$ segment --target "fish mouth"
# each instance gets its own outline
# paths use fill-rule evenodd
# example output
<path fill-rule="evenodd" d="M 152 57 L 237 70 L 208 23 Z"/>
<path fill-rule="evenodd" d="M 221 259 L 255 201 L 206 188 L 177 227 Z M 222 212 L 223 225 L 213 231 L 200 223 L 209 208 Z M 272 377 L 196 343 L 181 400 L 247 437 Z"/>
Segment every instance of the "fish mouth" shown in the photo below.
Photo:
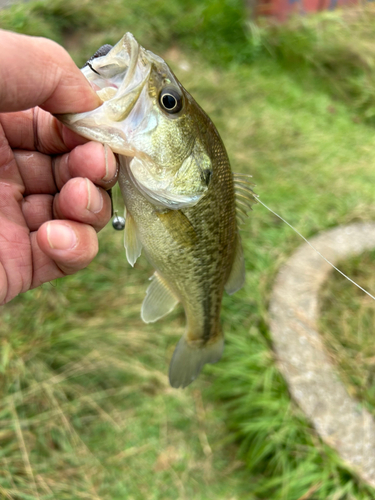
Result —
<path fill-rule="evenodd" d="M 130 113 L 138 99 L 149 77 L 151 69 L 151 64 L 147 59 L 145 51 L 139 44 L 131 33 L 126 33 L 123 37 L 106 55 L 98 57 L 89 62 L 82 70 L 84 75 L 103 102 L 108 118 L 116 122 L 124 120 Z"/>
<path fill-rule="evenodd" d="M 159 58 L 139 45 L 131 33 L 126 33 L 119 42 L 104 55 L 92 58 L 81 71 L 103 102 L 98 108 L 87 112 L 73 114 L 55 115 L 59 120 L 74 131 L 87 139 L 105 143 L 116 153 L 129 156 L 135 156 L 137 150 L 131 143 L 132 132 L 142 121 L 149 114 L 151 102 L 146 96 L 148 92 L 148 85 L 152 64 Z"/>
<path fill-rule="evenodd" d="M 125 84 L 130 82 L 134 75 L 140 46 L 131 33 L 126 33 L 121 40 L 104 55 L 92 59 L 82 68 L 82 72 L 91 85 L 97 92 L 106 88 L 112 88 L 118 90 Z"/>

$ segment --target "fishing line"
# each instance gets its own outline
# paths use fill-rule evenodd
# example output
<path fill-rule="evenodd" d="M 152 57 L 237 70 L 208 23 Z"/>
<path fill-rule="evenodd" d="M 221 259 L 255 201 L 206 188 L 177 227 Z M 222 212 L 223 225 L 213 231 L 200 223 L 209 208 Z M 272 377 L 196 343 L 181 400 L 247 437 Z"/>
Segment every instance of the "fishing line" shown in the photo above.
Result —
<path fill-rule="evenodd" d="M 333 268 L 349 281 L 366 294 L 374 300 L 375 300 L 375 297 L 345 274 L 333 264 L 312 245 L 302 234 L 283 218 L 270 208 L 256 196 L 255 198 L 257 202 L 264 206 L 268 210 L 272 213 L 291 228 L 295 232 L 325 261 Z"/>

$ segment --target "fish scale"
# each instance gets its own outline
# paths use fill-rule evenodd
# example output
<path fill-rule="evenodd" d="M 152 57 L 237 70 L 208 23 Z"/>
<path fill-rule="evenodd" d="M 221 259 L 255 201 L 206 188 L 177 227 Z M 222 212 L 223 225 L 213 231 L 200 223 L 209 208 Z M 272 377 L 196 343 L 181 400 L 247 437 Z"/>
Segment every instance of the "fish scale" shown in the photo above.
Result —
<path fill-rule="evenodd" d="M 126 209 L 125 238 L 126 253 L 129 263 L 133 266 L 142 251 L 155 270 L 141 309 L 141 318 L 147 322 L 156 321 L 172 310 L 179 301 L 184 308 L 187 321 L 185 333 L 177 345 L 170 364 L 169 377 L 172 387 L 186 387 L 198 376 L 204 364 L 217 362 L 222 354 L 224 339 L 220 322 L 221 303 L 224 289 L 231 295 L 243 285 L 245 274 L 242 248 L 237 223 L 235 181 L 224 145 L 212 121 L 177 79 L 166 63 L 158 56 L 140 46 L 131 34 L 127 33 L 118 44 L 102 56 L 92 58 L 82 71 L 104 101 L 100 107 L 90 112 L 58 117 L 68 126 L 85 137 L 106 143 L 119 157 L 119 182 Z M 242 200 L 241 217 L 246 213 Z M 241 177 L 241 190 L 245 181 Z"/>

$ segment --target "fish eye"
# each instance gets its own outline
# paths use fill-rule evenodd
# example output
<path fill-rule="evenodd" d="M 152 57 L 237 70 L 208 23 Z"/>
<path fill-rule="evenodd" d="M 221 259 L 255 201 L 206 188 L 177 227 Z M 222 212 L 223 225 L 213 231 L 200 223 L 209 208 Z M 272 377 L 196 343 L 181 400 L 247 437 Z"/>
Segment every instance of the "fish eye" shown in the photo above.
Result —
<path fill-rule="evenodd" d="M 170 114 L 178 113 L 182 108 L 183 104 L 183 100 L 181 92 L 176 87 L 167 86 L 160 92 L 159 99 L 160 104 L 164 110 Z"/>

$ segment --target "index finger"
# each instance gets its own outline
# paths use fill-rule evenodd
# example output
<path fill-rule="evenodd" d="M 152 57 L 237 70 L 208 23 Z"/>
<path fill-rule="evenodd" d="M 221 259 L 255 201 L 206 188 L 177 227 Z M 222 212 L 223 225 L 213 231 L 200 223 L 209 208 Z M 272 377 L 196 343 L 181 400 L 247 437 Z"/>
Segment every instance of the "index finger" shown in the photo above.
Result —
<path fill-rule="evenodd" d="M 0 30 L 0 46 L 7 49 L 0 51 L 0 111 L 6 112 L 23 110 L 36 106 L 40 106 L 51 113 L 74 113 L 86 111 L 93 109 L 102 103 L 83 75 L 66 51 L 59 44 L 47 39 L 22 35 Z"/>

